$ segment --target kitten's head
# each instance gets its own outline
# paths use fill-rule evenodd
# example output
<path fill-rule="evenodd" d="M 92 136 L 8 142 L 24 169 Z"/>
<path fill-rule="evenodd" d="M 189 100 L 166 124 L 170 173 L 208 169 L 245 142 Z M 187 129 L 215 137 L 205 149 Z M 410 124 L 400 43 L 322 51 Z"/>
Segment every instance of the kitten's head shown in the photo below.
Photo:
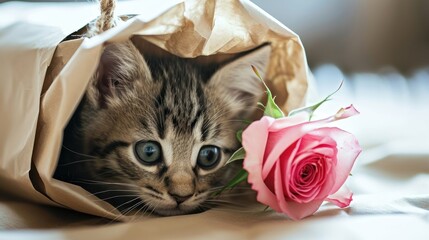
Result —
<path fill-rule="evenodd" d="M 134 45 L 130 41 L 123 43 L 109 44 L 102 56 L 98 70 L 88 88 L 82 104 L 80 116 L 80 131 L 84 148 L 84 153 L 96 157 L 97 161 L 87 161 L 83 167 L 87 170 L 85 178 L 105 183 L 91 190 L 98 192 L 99 197 L 107 200 L 121 210 L 144 209 L 163 215 L 182 214 L 200 210 L 214 189 L 226 183 L 232 170 L 229 166 L 224 166 L 225 162 L 239 146 L 235 136 L 237 130 L 243 126 L 243 120 L 248 118 L 254 113 L 258 101 L 264 93 L 261 84 L 252 71 L 250 66 L 254 65 L 263 73 L 269 58 L 270 47 L 266 46 L 253 51 L 215 70 L 208 70 L 177 57 L 168 59 L 144 59 Z"/>

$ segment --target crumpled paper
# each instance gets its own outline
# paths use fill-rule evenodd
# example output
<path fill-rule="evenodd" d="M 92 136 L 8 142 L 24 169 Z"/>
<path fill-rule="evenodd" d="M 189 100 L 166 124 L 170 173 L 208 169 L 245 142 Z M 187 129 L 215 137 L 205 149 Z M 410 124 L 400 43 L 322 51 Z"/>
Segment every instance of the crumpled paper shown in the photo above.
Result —
<path fill-rule="evenodd" d="M 87 23 L 95 18 L 94 11 L 87 12 L 85 16 L 76 15 L 68 16 L 67 21 L 75 21 L 75 25 L 60 19 L 54 19 L 55 23 L 46 24 L 35 16 L 48 15 L 47 11 L 21 21 L 5 26 L 0 25 L 0 75 L 2 86 L 0 90 L 0 194 L 11 194 L 36 202 L 65 207 L 87 213 L 116 219 L 120 214 L 113 207 L 91 195 L 78 186 L 63 182 L 52 178 L 61 148 L 63 131 L 80 100 L 91 77 L 97 66 L 104 44 L 111 42 L 120 42 L 131 37 L 137 45 L 147 42 L 178 56 L 185 57 L 193 57 L 204 56 L 201 61 L 215 61 L 220 57 L 247 51 L 265 43 L 270 43 L 272 47 L 271 57 L 265 80 L 272 90 L 277 102 L 285 112 L 304 104 L 307 87 L 308 71 L 304 50 L 301 42 L 297 35 L 248 0 L 193 0 L 179 3 L 175 1 L 163 1 L 159 5 L 144 1 L 137 2 L 142 10 L 139 15 L 114 28 L 90 39 L 86 38 L 63 41 L 64 37 L 79 29 L 81 22 Z M 133 13 L 132 3 L 128 10 Z M 123 7 L 121 11 L 128 11 Z"/>

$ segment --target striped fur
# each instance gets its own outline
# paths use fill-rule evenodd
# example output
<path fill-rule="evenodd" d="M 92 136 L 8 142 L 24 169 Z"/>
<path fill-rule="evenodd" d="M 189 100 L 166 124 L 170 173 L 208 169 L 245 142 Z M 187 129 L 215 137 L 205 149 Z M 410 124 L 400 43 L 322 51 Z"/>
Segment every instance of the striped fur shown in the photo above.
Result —
<path fill-rule="evenodd" d="M 125 214 L 133 210 L 148 211 L 163 215 L 183 214 L 202 210 L 205 201 L 209 199 L 214 188 L 223 185 L 235 170 L 233 166 L 223 166 L 231 153 L 239 147 L 234 133 L 243 126 L 243 120 L 251 116 L 263 91 L 258 80 L 253 75 L 250 65 L 254 65 L 263 72 L 270 53 L 270 46 L 262 47 L 224 66 L 205 68 L 196 66 L 188 60 L 176 57 L 162 59 L 158 58 L 144 58 L 130 41 L 108 45 L 102 57 L 99 68 L 88 88 L 84 98 L 65 131 L 64 146 L 55 177 L 79 185 L 115 206 Z M 139 162 L 134 153 L 134 144 L 140 140 L 155 141 L 161 144 L 163 157 L 162 162 L 153 166 L 147 166 Z M 199 150 L 206 145 L 218 146 L 221 150 L 221 163 L 212 170 L 203 170 L 197 166 L 196 161 Z M 174 196 L 192 196 L 180 204 L 174 200 Z"/>

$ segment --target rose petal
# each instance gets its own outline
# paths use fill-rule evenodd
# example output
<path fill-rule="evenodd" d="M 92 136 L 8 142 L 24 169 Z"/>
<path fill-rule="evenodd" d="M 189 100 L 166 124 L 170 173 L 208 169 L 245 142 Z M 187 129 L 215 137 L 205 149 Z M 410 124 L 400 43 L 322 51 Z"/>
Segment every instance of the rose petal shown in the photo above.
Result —
<path fill-rule="evenodd" d="M 272 143 L 272 147 L 268 153 L 264 165 L 264 169 L 271 169 L 275 164 L 280 155 L 289 147 L 295 142 L 302 137 L 302 132 L 301 125 L 298 125 L 288 128 L 287 128 L 282 131 L 275 132 L 270 134 L 270 138 Z M 294 148 L 295 152 L 299 149 L 295 149 Z"/>
<path fill-rule="evenodd" d="M 317 210 L 329 194 L 330 191 L 335 182 L 335 172 L 330 172 L 326 174 L 326 178 L 320 191 L 317 195 L 317 198 L 309 202 L 305 203 L 301 203 L 295 202 L 291 199 L 284 197 L 290 194 L 289 191 L 291 181 L 290 178 L 290 174 L 282 175 L 281 174 L 280 168 L 283 167 L 283 173 L 290 173 L 290 169 L 288 169 L 283 166 L 284 162 L 276 162 L 275 174 L 275 195 L 277 198 L 278 204 L 281 210 L 282 211 L 276 210 L 276 211 L 285 213 L 294 220 L 298 220 L 311 215 Z M 288 162 L 292 162 L 293 159 L 288 159 Z M 283 188 L 287 189 L 284 193 Z"/>
<path fill-rule="evenodd" d="M 298 141 L 287 149 L 287 151 L 283 152 L 279 159 L 281 161 L 275 162 L 279 169 L 277 170 L 282 177 L 283 175 L 283 179 L 278 177 L 279 181 L 283 183 L 283 186 L 281 190 L 282 194 L 285 192 L 287 196 L 291 196 L 290 189 L 291 178 L 293 177 L 291 173 L 293 166 L 294 160 L 296 156 L 295 155 L 299 147 L 299 145 L 301 141 L 301 139 L 298 140 Z"/>
<path fill-rule="evenodd" d="M 301 143 L 300 146 L 299 153 L 308 152 L 309 152 L 316 147 L 321 144 L 322 137 L 321 139 L 320 136 L 314 136 L 309 134 L 305 134 L 301 139 Z"/>
<path fill-rule="evenodd" d="M 333 157 L 335 157 L 336 160 L 337 152 L 336 145 L 332 146 L 331 148 L 331 146 L 321 147 L 320 146 L 313 149 L 312 153 L 314 154 L 321 155 L 332 158 Z"/>
<path fill-rule="evenodd" d="M 318 209 L 323 202 L 324 198 L 326 197 L 319 199 L 314 199 L 313 201 L 306 203 L 301 203 L 290 201 L 288 201 L 282 202 L 280 197 L 278 199 L 280 207 L 283 213 L 287 214 L 290 218 L 294 220 L 298 220 L 311 215 L 318 210 Z M 333 179 L 329 177 L 327 184 L 327 186 L 331 185 L 333 183 Z M 327 191 L 328 193 L 329 186 L 328 188 L 323 188 L 322 191 L 325 195 Z M 278 198 L 282 190 L 277 191 L 277 187 L 276 190 L 276 196 L 278 196 Z"/>
<path fill-rule="evenodd" d="M 297 139 L 299 140 L 294 143 L 292 143 L 292 145 L 287 147 L 287 149 L 284 149 L 284 151 L 280 153 L 280 155 L 276 161 L 270 161 L 270 164 L 267 163 L 267 161 L 264 162 L 262 171 L 263 179 L 265 179 L 268 174 L 273 167 L 276 162 L 280 161 L 289 165 L 291 165 L 292 164 L 300 145 L 301 139 Z M 272 158 L 274 156 L 270 154 Z M 281 157 L 283 156 L 288 156 L 286 157 Z M 288 173 L 288 171 L 284 173 Z"/>
<path fill-rule="evenodd" d="M 335 183 L 335 172 L 333 172 L 336 162 L 336 154 L 331 156 L 324 157 L 322 159 L 313 152 L 309 151 L 299 155 L 293 160 L 293 164 L 291 169 L 287 173 L 293 177 L 290 183 L 290 188 L 294 190 L 296 196 L 293 200 L 299 203 L 303 202 L 304 203 L 312 201 L 315 199 L 323 199 L 330 194 L 331 189 Z M 311 177 L 314 178 L 312 182 L 304 186 L 300 184 L 298 184 L 302 179 L 299 173 L 300 169 L 307 164 L 315 165 L 315 168 Z M 331 181 L 327 181 L 327 179 L 331 179 Z M 333 152 L 332 148 L 329 149 Z"/>
<path fill-rule="evenodd" d="M 335 115 L 335 117 L 337 120 L 347 118 L 361 113 L 356 109 L 355 109 L 353 105 L 349 105 L 351 106 L 345 108 L 341 108 Z"/>
<path fill-rule="evenodd" d="M 313 201 L 308 203 L 287 202 L 286 205 L 287 205 L 287 209 L 289 209 L 289 213 L 285 212 L 288 216 L 294 220 L 299 220 L 315 213 L 323 202 L 323 200 L 317 199 Z"/>
<path fill-rule="evenodd" d="M 279 212 L 284 212 L 293 219 L 299 219 L 314 213 L 320 205 L 325 199 L 335 201 L 342 204 L 343 207 L 347 202 L 338 197 L 328 197 L 328 195 L 337 192 L 346 179 L 356 158 L 359 154 L 361 150 L 354 136 L 346 132 L 336 128 L 328 128 L 316 129 L 324 126 L 327 123 L 352 116 L 359 113 L 352 105 L 344 109 L 342 109 L 335 115 L 318 121 L 308 122 L 301 122 L 303 118 L 276 119 L 264 117 L 259 121 L 253 123 L 243 132 L 243 146 L 246 151 L 246 158 L 243 163 L 244 169 L 249 172 L 248 182 L 252 184 L 252 188 L 257 192 L 257 200 L 262 203 L 267 205 Z M 302 203 L 293 202 L 288 196 L 290 196 L 289 188 L 290 180 L 290 164 L 295 160 L 295 154 L 292 159 L 290 155 L 286 162 L 279 160 L 280 155 L 284 153 L 293 143 L 300 139 L 309 132 L 324 137 L 330 137 L 337 142 L 337 146 L 338 152 L 337 156 L 338 164 L 333 168 L 326 170 L 326 178 L 323 182 L 322 188 L 313 201 Z M 265 184 L 262 177 L 262 167 L 269 172 L 274 169 L 274 194 Z M 297 148 L 297 146 L 293 146 L 291 152 Z M 282 168 L 279 167 L 282 162 Z M 339 194 L 339 196 L 348 196 Z"/>
<path fill-rule="evenodd" d="M 285 124 L 278 124 L 279 121 L 288 122 L 287 120 L 283 119 L 275 119 L 270 125 L 268 129 L 271 133 L 270 134 L 270 148 L 267 148 L 268 155 L 264 163 L 264 168 L 270 169 L 272 168 L 282 152 L 294 142 L 302 137 L 309 132 L 321 127 L 328 123 L 349 117 L 353 116 L 359 113 L 351 104 L 349 107 L 341 109 L 338 113 L 330 117 L 321 120 L 309 122 L 300 123 L 280 130 L 280 126 L 288 126 Z M 296 122 L 298 118 L 290 117 L 294 118 L 290 123 Z"/>
<path fill-rule="evenodd" d="M 308 120 L 308 115 L 293 115 L 293 116 L 282 118 L 276 119 L 276 121 L 272 123 L 272 124 L 270 127 L 270 131 L 273 132 L 274 132 L 285 129 L 285 128 L 296 125 L 302 123 L 307 122 Z"/>
<path fill-rule="evenodd" d="M 286 213 L 288 215 L 290 215 L 289 209 L 286 206 L 286 201 L 285 196 L 283 190 L 283 185 L 288 186 L 289 185 L 289 181 L 287 177 L 282 178 L 281 173 L 280 165 L 280 161 L 276 162 L 274 182 L 275 190 L 275 195 L 280 209 L 275 211 Z"/>
<path fill-rule="evenodd" d="M 298 220 L 310 215 L 314 213 L 319 207 L 322 204 L 323 200 L 319 200 L 313 201 L 309 203 L 298 203 L 286 200 L 282 184 L 288 185 L 290 183 L 284 181 L 281 175 L 280 168 L 280 164 L 281 163 L 277 162 L 275 170 L 275 194 L 277 198 L 278 203 L 280 207 L 281 211 L 275 211 L 284 213 L 294 220 Z"/>
<path fill-rule="evenodd" d="M 297 164 L 303 160 L 305 160 L 306 159 L 315 156 L 313 155 L 315 154 L 310 151 L 305 151 L 307 152 L 302 152 L 295 157 L 295 155 L 293 159 L 292 157 L 291 160 L 288 160 L 292 163 L 290 164 Z"/>
<path fill-rule="evenodd" d="M 312 135 L 327 136 L 331 137 L 337 144 L 338 153 L 337 154 L 337 163 L 335 167 L 336 177 L 337 175 L 336 181 L 330 193 L 331 194 L 337 192 L 344 183 L 349 175 L 356 159 L 362 150 L 355 136 L 352 134 L 338 128 L 320 128 L 311 132 Z"/>
<path fill-rule="evenodd" d="M 330 195 L 325 199 L 328 201 L 342 208 L 348 207 L 353 199 L 353 193 L 347 188 L 348 187 L 344 185 L 335 193 Z"/>
<path fill-rule="evenodd" d="M 262 203 L 268 205 L 276 211 L 280 211 L 274 193 L 270 191 L 264 182 L 262 176 L 262 166 L 265 149 L 265 145 L 268 137 L 268 127 L 273 120 L 267 117 L 263 117 L 261 120 L 253 122 L 252 124 L 247 127 L 243 133 L 243 140 L 242 145 L 246 152 L 246 156 L 243 162 L 243 167 L 248 173 L 248 182 L 252 185 L 252 189 L 257 192 L 257 200 Z"/>

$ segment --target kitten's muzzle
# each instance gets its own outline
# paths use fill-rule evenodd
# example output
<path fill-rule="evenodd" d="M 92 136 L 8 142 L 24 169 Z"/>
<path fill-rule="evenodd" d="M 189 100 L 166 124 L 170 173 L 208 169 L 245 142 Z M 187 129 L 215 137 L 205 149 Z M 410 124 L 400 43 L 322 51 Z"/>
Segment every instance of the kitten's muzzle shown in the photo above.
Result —
<path fill-rule="evenodd" d="M 182 196 L 175 194 L 173 194 L 169 193 L 172 198 L 176 201 L 178 205 L 184 202 L 193 196 L 192 194 L 190 195 Z"/>

